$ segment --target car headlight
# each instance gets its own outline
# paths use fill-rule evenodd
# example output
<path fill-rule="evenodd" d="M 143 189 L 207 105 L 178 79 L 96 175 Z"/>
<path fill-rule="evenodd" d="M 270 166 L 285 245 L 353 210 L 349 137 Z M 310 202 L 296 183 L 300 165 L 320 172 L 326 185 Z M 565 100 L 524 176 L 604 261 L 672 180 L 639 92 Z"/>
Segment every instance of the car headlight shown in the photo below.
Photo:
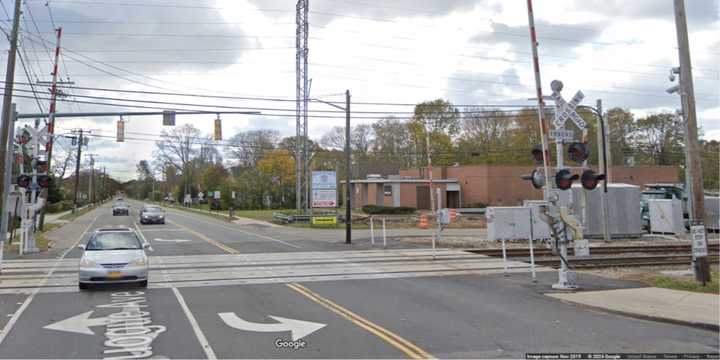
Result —
<path fill-rule="evenodd" d="M 86 268 L 93 267 L 98 267 L 99 265 L 95 262 L 86 258 L 82 258 L 80 262 L 80 267 Z"/>
<path fill-rule="evenodd" d="M 145 266 L 147 263 L 146 257 L 145 259 L 144 257 L 132 261 L 131 264 L 133 266 Z"/>

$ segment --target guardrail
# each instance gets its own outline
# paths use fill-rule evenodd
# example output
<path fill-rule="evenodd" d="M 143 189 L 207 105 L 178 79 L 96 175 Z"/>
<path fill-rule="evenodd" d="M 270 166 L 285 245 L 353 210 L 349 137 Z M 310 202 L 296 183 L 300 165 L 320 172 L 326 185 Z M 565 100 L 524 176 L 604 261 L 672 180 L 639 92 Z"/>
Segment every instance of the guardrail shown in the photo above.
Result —
<path fill-rule="evenodd" d="M 313 217 L 324 217 L 335 216 L 339 222 L 344 222 L 345 220 L 344 215 L 337 213 L 315 213 L 311 215 L 297 214 L 287 214 L 279 212 L 273 212 L 272 216 L 274 221 L 278 221 L 283 223 L 306 222 L 310 223 Z"/>

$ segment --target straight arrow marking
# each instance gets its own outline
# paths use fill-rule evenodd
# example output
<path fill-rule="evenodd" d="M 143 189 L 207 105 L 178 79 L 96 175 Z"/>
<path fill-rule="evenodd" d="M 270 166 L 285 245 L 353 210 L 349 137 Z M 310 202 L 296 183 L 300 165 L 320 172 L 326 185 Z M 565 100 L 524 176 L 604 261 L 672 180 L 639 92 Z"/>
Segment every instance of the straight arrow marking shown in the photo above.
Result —
<path fill-rule="evenodd" d="M 245 331 L 266 332 L 283 332 L 290 331 L 293 341 L 301 339 L 326 326 L 326 324 L 312 322 L 285 318 L 274 316 L 268 316 L 278 322 L 270 324 L 264 323 L 255 323 L 244 320 L 232 312 L 218 313 L 218 315 L 223 321 L 227 325 L 236 329 Z"/>

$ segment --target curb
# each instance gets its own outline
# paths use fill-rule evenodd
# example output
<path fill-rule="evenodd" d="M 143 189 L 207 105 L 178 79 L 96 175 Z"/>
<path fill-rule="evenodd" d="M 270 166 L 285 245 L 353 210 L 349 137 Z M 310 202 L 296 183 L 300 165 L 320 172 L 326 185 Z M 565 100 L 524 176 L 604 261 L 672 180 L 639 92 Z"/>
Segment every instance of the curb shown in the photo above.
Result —
<path fill-rule="evenodd" d="M 689 321 L 675 319 L 652 315 L 647 315 L 618 310 L 609 309 L 593 305 L 584 304 L 562 299 L 551 297 L 552 298 L 566 304 L 568 304 L 601 312 L 612 314 L 625 316 L 640 319 L 673 324 L 691 327 L 701 329 L 701 330 L 720 331 L 720 325 L 716 324 L 701 323 Z"/>

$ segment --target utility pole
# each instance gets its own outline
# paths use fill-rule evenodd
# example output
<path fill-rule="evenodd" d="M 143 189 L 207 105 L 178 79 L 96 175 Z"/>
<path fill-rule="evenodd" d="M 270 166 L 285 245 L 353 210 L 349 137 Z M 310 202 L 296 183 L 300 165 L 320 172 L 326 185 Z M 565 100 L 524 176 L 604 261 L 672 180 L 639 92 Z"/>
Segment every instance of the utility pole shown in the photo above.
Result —
<path fill-rule="evenodd" d="M 430 130 L 428 125 L 426 122 L 425 126 L 426 134 L 426 141 L 427 163 L 427 170 L 430 201 L 430 209 L 432 213 L 435 213 L 435 203 L 434 199 L 435 195 L 433 191 L 432 165 L 432 161 L 430 139 Z"/>
<path fill-rule="evenodd" d="M 349 90 L 346 90 L 346 107 L 345 105 L 346 117 L 345 142 L 346 177 L 346 182 L 345 195 L 346 199 L 345 204 L 346 240 L 346 244 L 351 244 L 352 238 L 351 198 L 352 194 L 351 189 L 351 150 L 350 141 L 351 125 L 350 100 L 351 98 Z"/>
<path fill-rule="evenodd" d="M 94 204 L 96 200 L 95 191 L 96 186 L 95 185 L 95 173 L 94 169 L 95 157 L 98 154 L 86 154 L 86 156 L 90 157 L 90 164 L 91 170 L 89 178 L 88 189 L 88 202 Z"/>
<path fill-rule="evenodd" d="M 9 138 L 10 129 L 14 124 L 14 115 L 15 111 L 13 107 L 12 100 L 14 84 L 15 63 L 17 51 L 19 24 L 21 9 L 21 0 L 16 0 L 14 7 L 14 15 L 11 35 L 9 40 L 10 44 L 6 69 L 5 86 L 2 110 L 2 122 L 0 132 L 0 169 L 6 170 L 7 162 L 7 153 L 12 151 L 12 139 Z M 6 181 L 6 176 L 0 176 L 0 191 L 2 192 L 0 198 L 0 204 L 6 205 L 9 194 L 9 185 Z M 6 226 L 0 234 L 0 245 L 4 245 L 4 241 L 6 237 L 7 228 Z M 7 209 L 3 208 L 3 219 Z"/>
<path fill-rule="evenodd" d="M 101 200 L 104 201 L 106 197 L 107 193 L 106 180 L 106 168 L 107 167 L 103 166 L 102 177 L 102 183 Z"/>
<path fill-rule="evenodd" d="M 698 137 L 694 89 L 693 83 L 688 35 L 685 5 L 684 0 L 674 0 L 674 6 L 680 69 L 680 90 L 684 105 L 685 128 L 687 139 L 686 147 L 689 157 L 686 162 L 691 178 L 690 191 L 693 206 L 690 215 L 691 234 L 698 232 L 698 238 L 701 234 L 703 239 L 693 239 L 693 254 L 697 247 L 705 247 L 705 256 L 696 256 L 695 271 L 696 279 L 704 284 L 710 280 L 709 263 L 707 257 L 706 231 L 704 227 L 704 195 L 703 180 L 700 156 L 700 149 Z M 700 240 L 700 244 L 696 244 L 696 240 Z"/>
<path fill-rule="evenodd" d="M 79 129 L 79 135 L 77 139 L 77 147 L 76 162 L 75 177 L 74 198 L 74 202 L 73 213 L 77 212 L 78 204 L 78 197 L 79 187 L 80 173 L 81 155 L 83 140 L 83 129 Z"/>
<path fill-rule="evenodd" d="M 597 135 L 599 167 L 599 172 L 606 174 L 606 178 L 603 181 L 604 183 L 602 191 L 600 192 L 602 213 L 603 215 L 603 234 L 604 242 L 608 243 L 610 242 L 609 221 L 609 208 L 607 198 L 607 184 L 609 180 L 607 176 L 607 170 L 610 166 L 607 163 L 608 158 L 607 153 L 607 135 L 605 127 L 605 123 L 602 119 L 602 102 L 599 98 L 596 103 L 596 109 L 598 114 Z M 587 222 L 587 216 L 583 219 Z"/>

